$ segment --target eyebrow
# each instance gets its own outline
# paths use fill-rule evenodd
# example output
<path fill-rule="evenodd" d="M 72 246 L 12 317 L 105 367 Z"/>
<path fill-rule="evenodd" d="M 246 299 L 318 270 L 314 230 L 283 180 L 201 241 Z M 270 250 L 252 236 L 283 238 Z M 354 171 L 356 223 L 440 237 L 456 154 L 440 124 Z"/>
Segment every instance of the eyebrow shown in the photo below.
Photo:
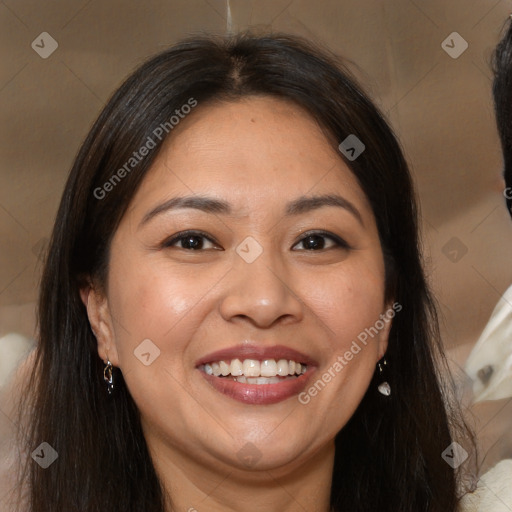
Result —
<path fill-rule="evenodd" d="M 186 208 L 195 209 L 208 213 L 218 214 L 222 214 L 226 215 L 232 213 L 232 208 L 228 202 L 205 196 L 184 196 L 182 197 L 174 197 L 155 207 L 146 214 L 139 225 L 139 228 L 146 224 L 155 217 L 165 212 L 177 209 L 182 209 Z M 341 196 L 333 194 L 313 196 L 308 197 L 303 196 L 287 204 L 285 211 L 286 216 L 296 216 L 316 210 L 326 206 L 332 206 L 342 208 L 350 213 L 364 226 L 361 214 L 357 208 L 349 201 Z"/>
<path fill-rule="evenodd" d="M 160 214 L 171 210 L 184 208 L 195 209 L 208 213 L 227 214 L 231 213 L 231 208 L 228 202 L 203 196 L 185 196 L 172 198 L 157 206 L 148 212 L 143 218 L 139 226 L 140 227 L 147 223 L 156 216 Z"/>
<path fill-rule="evenodd" d="M 362 216 L 357 208 L 348 200 L 339 195 L 331 194 L 308 197 L 304 196 L 297 199 L 288 204 L 286 210 L 286 215 L 297 215 L 307 213 L 325 206 L 332 206 L 344 209 L 353 215 L 358 220 L 360 224 L 364 226 Z"/>

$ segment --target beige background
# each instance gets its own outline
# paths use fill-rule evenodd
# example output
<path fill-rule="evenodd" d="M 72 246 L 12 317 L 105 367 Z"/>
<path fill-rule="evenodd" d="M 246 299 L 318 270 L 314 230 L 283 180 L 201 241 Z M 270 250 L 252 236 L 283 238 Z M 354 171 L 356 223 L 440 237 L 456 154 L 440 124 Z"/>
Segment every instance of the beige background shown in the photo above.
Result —
<path fill-rule="evenodd" d="M 13 330 L 34 336 L 34 307 L 40 270 L 39 256 L 49 236 L 64 182 L 79 145 L 102 106 L 119 83 L 141 61 L 185 35 L 200 31 L 223 33 L 251 27 L 299 34 L 325 44 L 354 63 L 356 72 L 399 134 L 415 177 L 422 208 L 423 232 L 427 269 L 440 304 L 444 341 L 454 365 L 461 365 L 484 326 L 496 302 L 512 280 L 512 225 L 500 190 L 501 156 L 494 121 L 490 90 L 491 83 L 490 56 L 512 7 L 510 0 L 389 0 L 173 0 L 165 1 L 76 0 L 0 0 L 0 8 L 0 286 L 0 335 Z M 479 436 L 494 442 L 512 422 L 512 404 L 507 399 L 480 407 Z M 42 32 L 48 32 L 58 43 L 57 51 L 44 60 L 30 46 Z M 458 32 L 470 46 L 455 60 L 440 45 L 453 32 Z M 448 241 L 468 251 L 456 262 L 449 260 Z M 512 455 L 502 448 L 499 455 Z"/>

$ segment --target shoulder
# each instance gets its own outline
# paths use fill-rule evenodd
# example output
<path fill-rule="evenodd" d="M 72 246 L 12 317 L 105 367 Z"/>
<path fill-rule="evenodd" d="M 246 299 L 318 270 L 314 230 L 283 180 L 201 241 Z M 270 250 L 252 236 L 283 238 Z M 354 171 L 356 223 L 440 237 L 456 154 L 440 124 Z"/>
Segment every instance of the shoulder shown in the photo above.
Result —
<path fill-rule="evenodd" d="M 510 512 L 512 508 L 512 459 L 506 459 L 501 461 L 483 475 L 481 477 L 474 492 L 464 495 L 459 505 L 457 512 L 485 512 L 489 511 L 496 512 Z"/>
<path fill-rule="evenodd" d="M 34 365 L 35 352 L 33 348 L 21 361 L 17 361 L 17 365 L 0 388 L 0 512 L 8 512 L 15 510 L 13 501 L 16 496 L 12 491 L 18 483 L 16 479 L 19 468 L 18 464 L 23 450 L 18 443 L 20 429 L 23 429 L 18 412 L 18 402 L 26 380 L 32 373 Z"/>

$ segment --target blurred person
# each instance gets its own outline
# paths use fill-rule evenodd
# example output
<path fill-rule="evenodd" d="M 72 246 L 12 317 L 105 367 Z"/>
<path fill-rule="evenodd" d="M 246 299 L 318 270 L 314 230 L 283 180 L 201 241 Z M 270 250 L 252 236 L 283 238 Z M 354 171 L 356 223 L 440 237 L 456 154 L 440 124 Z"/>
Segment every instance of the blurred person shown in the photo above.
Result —
<path fill-rule="evenodd" d="M 512 285 L 505 292 L 495 308 L 489 320 L 465 364 L 466 373 L 473 379 L 474 403 L 490 400 L 510 399 L 512 395 Z M 494 55 L 494 70 L 493 93 L 497 125 L 503 156 L 505 189 L 504 194 L 507 207 L 512 217 L 512 22 L 512 14 L 507 23 L 503 37 L 497 46 Z M 474 492 L 465 496 L 463 503 L 465 510 L 477 512 L 491 510 L 495 512 L 507 512 L 512 509 L 512 456 L 509 430 L 503 434 L 503 439 L 508 441 L 508 453 L 501 442 L 501 458 L 507 456 L 482 475 Z"/>
<path fill-rule="evenodd" d="M 512 285 L 504 293 L 468 359 L 465 366 L 466 371 L 473 381 L 473 388 L 475 401 L 494 400 L 512 396 L 512 342 Z M 494 53 L 494 70 L 493 93 L 498 131 L 502 148 L 504 169 L 503 175 L 505 183 L 504 195 L 508 210 L 512 217 L 512 19 L 508 20 L 505 32 Z"/>

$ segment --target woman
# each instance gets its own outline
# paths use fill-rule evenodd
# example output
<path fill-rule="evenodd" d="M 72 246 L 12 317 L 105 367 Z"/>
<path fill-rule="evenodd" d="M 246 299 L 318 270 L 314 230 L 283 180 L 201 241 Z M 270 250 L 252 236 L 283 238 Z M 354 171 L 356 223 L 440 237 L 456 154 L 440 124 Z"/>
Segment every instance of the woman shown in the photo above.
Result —
<path fill-rule="evenodd" d="M 435 314 L 419 259 L 416 208 L 409 172 L 396 139 L 378 111 L 335 57 L 297 38 L 281 35 L 255 37 L 247 34 L 225 39 L 204 37 L 184 41 L 144 64 L 119 88 L 100 115 L 77 156 L 60 205 L 43 276 L 39 306 L 40 340 L 34 356 L 35 370 L 26 385 L 30 413 L 25 448 L 28 454 L 23 481 L 28 488 L 27 508 L 32 511 L 308 510 L 312 511 L 447 511 L 456 509 L 456 474 L 441 455 L 451 444 L 455 416 L 446 412 L 435 363 L 443 363 Z M 45 470 L 40 462 L 53 460 Z"/>

